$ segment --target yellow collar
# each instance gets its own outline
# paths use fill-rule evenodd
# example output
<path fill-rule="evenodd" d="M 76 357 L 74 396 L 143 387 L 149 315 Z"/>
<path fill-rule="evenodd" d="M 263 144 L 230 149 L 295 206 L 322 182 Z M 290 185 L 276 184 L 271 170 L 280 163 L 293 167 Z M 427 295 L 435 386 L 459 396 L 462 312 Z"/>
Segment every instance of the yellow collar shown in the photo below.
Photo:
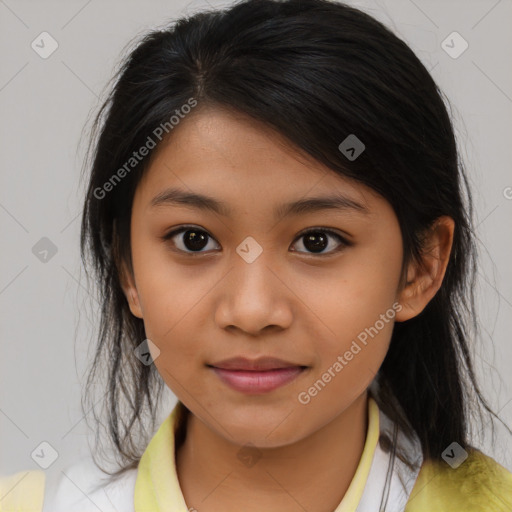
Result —
<path fill-rule="evenodd" d="M 165 419 L 148 445 L 139 463 L 134 498 L 135 512 L 189 512 L 186 504 L 179 484 L 175 461 L 175 434 L 184 406 L 179 401 L 169 416 Z M 334 512 L 353 512 L 357 507 L 362 495 L 370 469 L 379 436 L 379 409 L 373 398 L 368 396 L 368 426 L 366 439 L 361 458 L 354 476 L 344 497 Z"/>

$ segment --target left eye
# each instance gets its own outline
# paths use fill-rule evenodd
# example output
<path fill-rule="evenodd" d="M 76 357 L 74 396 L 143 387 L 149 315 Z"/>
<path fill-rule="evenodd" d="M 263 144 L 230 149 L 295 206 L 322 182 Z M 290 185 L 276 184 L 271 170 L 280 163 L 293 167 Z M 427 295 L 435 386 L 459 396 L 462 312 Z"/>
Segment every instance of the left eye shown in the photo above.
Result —
<path fill-rule="evenodd" d="M 350 245 L 350 243 L 337 233 L 331 230 L 319 228 L 315 228 L 301 234 L 296 240 L 303 240 L 302 244 L 308 251 L 312 251 L 311 254 L 320 254 L 336 252 L 340 250 L 344 247 Z M 333 244 L 329 244 L 329 238 L 337 238 L 340 247 L 337 249 L 325 251 L 326 248 L 332 247 Z"/>
<path fill-rule="evenodd" d="M 296 238 L 296 241 L 303 240 L 302 244 L 304 248 L 312 254 L 321 254 L 336 252 L 344 247 L 351 245 L 350 243 L 337 233 L 329 229 L 315 228 L 303 233 Z M 175 247 L 179 251 L 193 255 L 208 251 L 208 241 L 215 241 L 205 230 L 192 227 L 182 227 L 170 232 L 161 238 L 165 241 L 172 240 Z M 336 239 L 338 243 L 338 249 L 336 249 L 336 243 L 329 242 L 329 239 Z M 213 247 L 213 249 L 217 249 L 221 247 L 217 243 L 217 247 Z M 298 251 L 294 250 L 294 252 L 304 252 Z M 185 236 L 177 236 L 182 234 Z"/>

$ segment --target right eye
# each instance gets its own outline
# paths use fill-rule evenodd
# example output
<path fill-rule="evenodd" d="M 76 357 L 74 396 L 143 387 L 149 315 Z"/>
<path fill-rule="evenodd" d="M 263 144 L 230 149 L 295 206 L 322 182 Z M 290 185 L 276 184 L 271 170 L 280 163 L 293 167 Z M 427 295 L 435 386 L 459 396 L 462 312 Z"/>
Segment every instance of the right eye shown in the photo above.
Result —
<path fill-rule="evenodd" d="M 162 237 L 163 240 L 167 242 L 171 241 L 172 245 L 177 249 L 173 249 L 184 253 L 193 255 L 205 252 L 203 249 L 208 246 L 208 240 L 214 240 L 205 230 L 192 226 L 183 226 L 177 229 L 174 229 Z"/>

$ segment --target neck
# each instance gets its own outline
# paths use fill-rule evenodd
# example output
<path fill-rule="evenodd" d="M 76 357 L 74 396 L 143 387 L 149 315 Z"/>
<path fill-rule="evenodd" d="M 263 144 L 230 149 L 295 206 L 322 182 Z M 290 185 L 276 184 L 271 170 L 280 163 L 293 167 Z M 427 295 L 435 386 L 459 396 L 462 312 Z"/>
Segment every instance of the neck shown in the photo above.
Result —
<path fill-rule="evenodd" d="M 365 443 L 368 421 L 368 397 L 365 393 L 359 397 L 344 411 L 330 422 L 309 436 L 289 445 L 275 448 L 258 448 L 258 461 L 254 464 L 241 465 L 238 454 L 242 447 L 230 442 L 211 429 L 190 412 L 187 419 L 185 438 L 182 444 L 176 447 L 176 465 L 181 488 L 187 505 L 201 512 L 226 512 L 243 510 L 248 512 L 265 510 L 269 512 L 286 510 L 291 512 L 307 510 L 311 512 L 331 512 L 336 509 L 346 492 L 358 466 Z"/>

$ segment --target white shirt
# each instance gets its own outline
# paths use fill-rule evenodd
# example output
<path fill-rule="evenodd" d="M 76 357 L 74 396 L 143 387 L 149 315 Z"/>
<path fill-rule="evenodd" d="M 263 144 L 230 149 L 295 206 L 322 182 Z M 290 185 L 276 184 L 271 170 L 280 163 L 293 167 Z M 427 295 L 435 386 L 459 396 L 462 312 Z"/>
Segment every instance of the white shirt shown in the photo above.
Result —
<path fill-rule="evenodd" d="M 66 468 L 55 486 L 46 490 L 42 512 L 134 512 L 134 493 L 137 474 L 137 469 L 129 470 L 115 481 L 110 483 L 106 482 L 107 477 L 94 463 L 91 456 Z M 381 498 L 385 492 L 385 482 L 391 459 L 391 453 L 386 453 L 377 442 L 368 476 L 361 499 L 355 512 L 402 512 L 418 475 L 422 460 L 421 451 L 417 440 L 410 442 L 399 432 L 398 442 L 416 462 L 416 470 L 411 470 L 395 456 L 393 464 L 386 508 L 381 510 Z M 392 439 L 392 421 L 379 409 L 379 428 L 381 435 L 385 432 Z"/>

